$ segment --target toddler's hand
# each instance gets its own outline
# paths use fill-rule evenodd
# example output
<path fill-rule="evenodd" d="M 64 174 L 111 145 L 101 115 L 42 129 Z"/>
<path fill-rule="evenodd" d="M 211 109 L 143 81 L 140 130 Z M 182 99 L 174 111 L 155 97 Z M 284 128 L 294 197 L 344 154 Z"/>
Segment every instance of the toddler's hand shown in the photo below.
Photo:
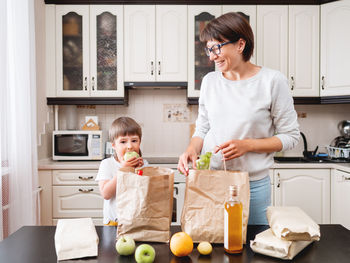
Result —
<path fill-rule="evenodd" d="M 144 163 L 142 157 L 133 157 L 131 158 L 126 161 L 122 161 L 121 163 L 122 167 L 133 167 L 135 168 L 142 167 Z"/>

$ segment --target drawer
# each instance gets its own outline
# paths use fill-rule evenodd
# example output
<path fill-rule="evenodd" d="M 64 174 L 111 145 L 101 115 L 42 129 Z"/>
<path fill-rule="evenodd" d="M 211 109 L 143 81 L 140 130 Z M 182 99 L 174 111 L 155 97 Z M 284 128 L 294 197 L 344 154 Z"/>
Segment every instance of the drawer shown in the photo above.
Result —
<path fill-rule="evenodd" d="M 73 218 L 80 217 L 103 217 L 103 197 L 100 195 L 98 186 L 53 186 L 52 194 L 53 198 L 52 203 L 53 201 L 53 218 L 65 218 L 69 217 Z"/>
<path fill-rule="evenodd" d="M 101 226 L 105 225 L 103 223 L 103 218 L 92 218 L 92 220 L 95 226 Z M 59 219 L 53 219 L 53 225 L 56 226 L 58 222 Z"/>
<path fill-rule="evenodd" d="M 95 181 L 96 176 L 98 171 L 96 170 L 53 170 L 52 177 L 53 185 L 98 185 L 98 182 Z"/>

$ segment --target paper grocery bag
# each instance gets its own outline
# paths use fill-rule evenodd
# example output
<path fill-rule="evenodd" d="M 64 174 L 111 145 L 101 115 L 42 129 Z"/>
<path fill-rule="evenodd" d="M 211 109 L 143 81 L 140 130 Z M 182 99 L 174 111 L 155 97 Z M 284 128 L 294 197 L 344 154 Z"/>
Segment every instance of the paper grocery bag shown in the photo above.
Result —
<path fill-rule="evenodd" d="M 181 226 L 183 231 L 190 235 L 194 242 L 207 241 L 213 243 L 224 243 L 224 204 L 229 192 L 229 185 L 239 185 L 239 197 L 243 205 L 243 242 L 246 243 L 247 226 L 249 215 L 250 189 L 248 172 L 211 170 L 190 170 L 186 182 L 185 199 L 181 219 Z"/>
<path fill-rule="evenodd" d="M 172 218 L 173 202 L 173 196 L 174 174 L 173 170 L 167 168 L 155 167 L 146 167 L 141 169 L 143 170 L 143 176 L 136 174 L 134 168 L 121 168 L 117 173 L 116 200 L 117 205 L 116 209 L 118 221 L 117 238 L 121 235 L 126 235 L 130 236 L 136 241 L 159 242 L 168 242 L 170 239 L 170 227 Z"/>

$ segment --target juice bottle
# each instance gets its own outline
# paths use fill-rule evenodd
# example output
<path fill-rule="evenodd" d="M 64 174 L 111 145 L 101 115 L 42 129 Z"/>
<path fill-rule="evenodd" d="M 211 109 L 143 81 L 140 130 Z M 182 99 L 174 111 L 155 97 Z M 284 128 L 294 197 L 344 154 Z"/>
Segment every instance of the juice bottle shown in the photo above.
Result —
<path fill-rule="evenodd" d="M 242 204 L 239 199 L 238 194 L 238 185 L 230 185 L 229 188 L 229 194 L 228 198 L 225 203 L 224 210 L 224 250 L 228 253 L 233 254 L 237 253 L 241 253 L 243 249 L 242 227 L 243 217 L 243 208 Z"/>

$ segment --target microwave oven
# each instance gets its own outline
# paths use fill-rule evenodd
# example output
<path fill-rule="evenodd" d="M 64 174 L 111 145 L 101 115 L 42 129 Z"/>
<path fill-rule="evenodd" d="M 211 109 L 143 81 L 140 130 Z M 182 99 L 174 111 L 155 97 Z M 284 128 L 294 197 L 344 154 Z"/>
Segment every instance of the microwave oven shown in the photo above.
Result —
<path fill-rule="evenodd" d="M 102 131 L 83 131 L 60 130 L 56 131 L 53 131 L 52 145 L 53 155 L 53 160 L 101 160 L 104 158 L 103 149 Z"/>

